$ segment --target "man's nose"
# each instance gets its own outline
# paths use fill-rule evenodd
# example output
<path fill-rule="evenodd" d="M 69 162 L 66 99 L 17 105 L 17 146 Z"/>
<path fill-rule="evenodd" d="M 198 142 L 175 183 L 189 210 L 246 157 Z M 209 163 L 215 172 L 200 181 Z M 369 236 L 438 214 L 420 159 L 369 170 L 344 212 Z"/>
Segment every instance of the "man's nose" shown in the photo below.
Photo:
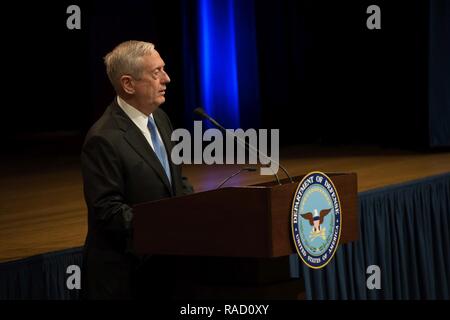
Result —
<path fill-rule="evenodd" d="M 162 82 L 165 83 L 169 83 L 171 81 L 169 76 L 166 71 L 162 71 L 164 72 L 163 75 Z"/>

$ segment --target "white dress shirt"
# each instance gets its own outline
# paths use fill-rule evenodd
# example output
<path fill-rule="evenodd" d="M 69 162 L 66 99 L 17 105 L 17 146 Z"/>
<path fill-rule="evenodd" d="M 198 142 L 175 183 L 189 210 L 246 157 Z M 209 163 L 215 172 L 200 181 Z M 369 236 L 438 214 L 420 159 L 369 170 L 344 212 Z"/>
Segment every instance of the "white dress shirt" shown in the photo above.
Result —
<path fill-rule="evenodd" d="M 122 110 L 123 110 L 139 129 L 142 133 L 154 151 L 154 147 L 152 142 L 151 135 L 150 131 L 147 126 L 149 117 L 137 109 L 133 107 L 126 102 L 117 95 L 117 101 Z M 158 138 L 161 144 L 164 145 L 162 140 L 158 128 L 157 130 Z M 153 118 L 152 114 L 149 116 Z"/>

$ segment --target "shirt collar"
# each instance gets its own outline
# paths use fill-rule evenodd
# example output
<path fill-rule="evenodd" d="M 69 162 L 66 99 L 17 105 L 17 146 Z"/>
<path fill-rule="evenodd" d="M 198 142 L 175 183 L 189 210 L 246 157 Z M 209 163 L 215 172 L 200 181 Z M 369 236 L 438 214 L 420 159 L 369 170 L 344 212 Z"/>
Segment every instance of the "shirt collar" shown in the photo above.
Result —
<path fill-rule="evenodd" d="M 129 104 L 118 96 L 117 97 L 117 102 L 118 104 L 121 108 L 127 115 L 136 125 L 141 131 L 145 132 L 149 131 L 147 126 L 149 117 L 134 107 Z M 153 118 L 153 114 L 149 114 L 151 115 L 149 116 Z"/>

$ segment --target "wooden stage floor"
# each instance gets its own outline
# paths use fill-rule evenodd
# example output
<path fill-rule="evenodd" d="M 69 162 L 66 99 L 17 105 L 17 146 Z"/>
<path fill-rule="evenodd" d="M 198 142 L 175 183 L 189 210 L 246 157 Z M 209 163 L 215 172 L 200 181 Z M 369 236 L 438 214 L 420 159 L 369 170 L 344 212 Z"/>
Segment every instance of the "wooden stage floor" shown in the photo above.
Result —
<path fill-rule="evenodd" d="M 82 182 L 78 155 L 42 156 L 42 151 L 36 153 L 2 157 L 0 165 L 1 174 L 0 187 L 0 262 L 15 260 L 38 254 L 76 247 L 83 245 L 87 229 L 87 214 L 83 196 Z M 450 152 L 424 153 L 375 147 L 344 146 L 339 147 L 298 146 L 281 149 L 281 161 L 293 176 L 316 170 L 326 172 L 356 172 L 358 176 L 358 188 L 359 192 L 444 173 L 450 172 Z M 215 188 L 219 182 L 239 169 L 237 165 L 218 166 L 190 165 L 185 167 L 184 173 L 190 180 L 197 192 Z M 259 171 L 251 173 L 243 173 L 230 181 L 227 185 L 248 185 L 273 180 L 272 176 L 260 176 Z M 279 170 L 280 178 L 283 172 Z"/>

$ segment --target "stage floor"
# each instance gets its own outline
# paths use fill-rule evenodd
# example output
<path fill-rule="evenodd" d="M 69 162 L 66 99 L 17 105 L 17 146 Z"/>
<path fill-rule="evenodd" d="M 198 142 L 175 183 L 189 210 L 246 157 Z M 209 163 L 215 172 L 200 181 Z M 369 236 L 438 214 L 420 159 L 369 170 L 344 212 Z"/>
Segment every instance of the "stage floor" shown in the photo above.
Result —
<path fill-rule="evenodd" d="M 42 155 L 42 152 L 36 151 L 32 153 L 2 157 L 1 163 L 0 200 L 0 262 L 15 260 L 38 254 L 82 246 L 84 241 L 87 229 L 87 212 L 83 197 L 82 181 L 78 156 L 58 155 Z M 296 146 L 282 149 L 280 153 L 282 163 L 292 176 L 304 174 L 312 171 L 335 172 L 356 172 L 358 177 L 358 191 L 360 192 L 444 173 L 450 172 L 450 152 L 425 153 L 368 146 L 363 147 L 357 146 L 327 147 L 319 146 Z M 187 165 L 184 169 L 184 175 L 188 177 L 197 192 L 213 189 L 224 179 L 239 170 L 240 166 L 234 165 L 219 166 Z M 226 186 L 241 185 L 249 185 L 272 180 L 273 176 L 260 176 L 259 171 L 251 173 L 243 173 L 229 181 Z M 280 169 L 280 178 L 284 175 Z"/>

